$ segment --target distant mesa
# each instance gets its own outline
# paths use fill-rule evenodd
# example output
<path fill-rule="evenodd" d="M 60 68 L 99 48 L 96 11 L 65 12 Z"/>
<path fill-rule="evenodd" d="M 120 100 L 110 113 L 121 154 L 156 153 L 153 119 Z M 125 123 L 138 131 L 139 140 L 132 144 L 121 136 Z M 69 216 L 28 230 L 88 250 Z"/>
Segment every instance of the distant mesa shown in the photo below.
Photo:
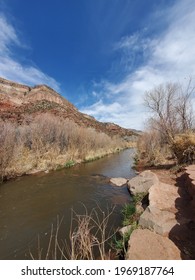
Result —
<path fill-rule="evenodd" d="M 18 104 L 26 103 L 41 100 L 45 100 L 59 104 L 67 106 L 74 106 L 64 98 L 58 93 L 48 86 L 46 85 L 37 85 L 33 87 L 31 87 L 17 83 L 1 78 L 0 79 L 0 94 L 5 96 L 2 97 L 12 102 Z"/>

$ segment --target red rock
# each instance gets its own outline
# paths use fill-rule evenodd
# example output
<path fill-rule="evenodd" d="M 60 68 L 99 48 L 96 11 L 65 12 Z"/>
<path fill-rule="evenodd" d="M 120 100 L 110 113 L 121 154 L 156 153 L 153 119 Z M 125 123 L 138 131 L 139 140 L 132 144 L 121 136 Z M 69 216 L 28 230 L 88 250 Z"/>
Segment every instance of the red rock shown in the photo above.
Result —
<path fill-rule="evenodd" d="M 135 229 L 131 235 L 128 245 L 128 248 L 126 256 L 126 260 L 181 260 L 180 252 L 179 250 L 171 240 L 147 229 L 137 229 L 136 231 Z"/>
<path fill-rule="evenodd" d="M 137 133 L 132 130 L 123 128 L 115 124 L 105 123 L 100 122 L 96 120 L 92 117 L 82 113 L 78 111 L 76 107 L 58 93 L 51 88 L 46 85 L 38 85 L 34 87 L 31 87 L 13 82 L 2 78 L 0 78 L 0 119 L 15 122 L 19 124 L 25 123 L 29 116 L 34 116 L 48 112 L 55 115 L 65 119 L 69 119 L 73 121 L 77 124 L 81 126 L 94 128 L 97 131 L 106 133 L 110 136 L 118 135 L 122 137 L 128 136 L 129 137 L 135 137 L 129 140 L 136 141 Z"/>
<path fill-rule="evenodd" d="M 158 185 L 159 183 L 158 177 L 153 173 L 149 170 L 146 170 L 130 180 L 129 179 L 128 186 L 128 187 L 131 193 L 134 195 L 138 193 L 147 193 L 152 186 L 154 185 Z"/>

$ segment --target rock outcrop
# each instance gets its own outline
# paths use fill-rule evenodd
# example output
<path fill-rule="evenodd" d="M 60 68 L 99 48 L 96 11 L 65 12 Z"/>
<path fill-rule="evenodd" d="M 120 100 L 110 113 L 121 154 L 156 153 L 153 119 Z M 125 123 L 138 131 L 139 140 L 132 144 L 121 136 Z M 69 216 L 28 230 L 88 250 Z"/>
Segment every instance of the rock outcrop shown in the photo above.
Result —
<path fill-rule="evenodd" d="M 145 228 L 152 229 L 159 234 L 160 234 L 167 237 L 171 229 L 172 228 L 179 223 L 177 221 L 175 218 L 175 215 L 172 213 L 168 211 L 162 211 L 157 208 L 149 207 L 146 208 L 146 209 L 140 217 L 139 224 L 141 227 Z"/>
<path fill-rule="evenodd" d="M 186 168 L 186 172 L 177 178 L 177 186 L 163 183 L 157 180 L 155 184 L 151 181 L 150 182 L 151 186 L 149 187 L 148 194 L 149 205 L 141 215 L 139 219 L 139 228 L 133 232 L 130 238 L 126 259 L 178 259 L 195 260 L 195 165 L 191 165 Z"/>
<path fill-rule="evenodd" d="M 176 215 L 177 210 L 175 207 L 175 201 L 178 197 L 178 188 L 174 186 L 159 182 L 158 184 L 154 185 L 153 184 L 149 190 L 149 205 L 140 217 L 139 224 L 141 226 L 145 228 L 150 228 L 154 230 L 156 232 L 167 237 L 172 227 L 178 224 L 178 219 L 177 221 L 175 213 Z"/>
<path fill-rule="evenodd" d="M 178 219 L 176 215 L 177 210 L 175 206 L 175 201 L 179 196 L 177 187 L 167 184 L 160 182 L 156 174 L 150 171 L 144 171 L 136 177 L 132 179 L 128 182 L 129 189 L 132 194 L 147 192 L 148 194 L 149 205 L 141 215 L 139 219 L 139 224 L 140 228 L 134 231 L 131 236 L 129 241 L 127 254 L 125 259 L 166 259 L 164 260 L 173 259 L 181 259 L 179 250 L 176 246 L 168 237 L 170 232 L 172 228 L 178 225 Z"/>
<path fill-rule="evenodd" d="M 32 102 L 42 100 L 47 100 L 47 101 L 56 103 L 62 105 L 69 106 L 73 106 L 73 105 L 51 88 L 46 85 L 39 85 L 32 87 L 31 87 L 17 83 L 6 80 L 7 79 L 0 78 L 0 97 L 8 100 L 19 105 L 19 104 Z M 76 111 L 76 107 L 74 107 L 75 109 Z"/>
<path fill-rule="evenodd" d="M 51 88 L 46 85 L 37 85 L 32 87 L 13 82 L 2 78 L 0 78 L 0 120 L 7 121 L 14 123 L 20 124 L 27 123 L 30 118 L 32 119 L 38 115 L 48 113 L 64 119 L 67 119 L 72 121 L 80 126 L 92 128 L 100 132 L 106 133 L 110 136 L 118 135 L 129 141 L 130 138 L 132 142 L 137 140 L 138 133 L 129 129 L 122 128 L 119 125 L 99 122 L 94 118 L 83 113 L 78 111 L 77 108 L 66 99 L 58 93 Z"/>
<path fill-rule="evenodd" d="M 155 174 L 148 170 L 146 170 L 130 180 L 129 179 L 128 186 L 129 190 L 132 195 L 136 195 L 138 193 L 147 193 L 149 190 L 153 185 L 157 185 L 159 184 L 159 180 L 156 174 Z"/>
<path fill-rule="evenodd" d="M 134 230 L 132 234 L 128 244 L 129 248 L 125 258 L 128 260 L 179 260 L 181 259 L 179 250 L 171 240 L 147 229 L 136 229 L 138 230 Z"/>

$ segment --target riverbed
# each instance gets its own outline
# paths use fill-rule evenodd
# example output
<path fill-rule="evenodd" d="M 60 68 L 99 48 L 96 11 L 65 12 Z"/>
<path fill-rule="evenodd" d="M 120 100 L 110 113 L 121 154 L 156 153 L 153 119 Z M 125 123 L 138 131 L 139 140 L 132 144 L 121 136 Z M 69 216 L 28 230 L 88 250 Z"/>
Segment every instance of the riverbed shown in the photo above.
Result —
<path fill-rule="evenodd" d="M 57 217 L 63 218 L 63 235 L 65 239 L 68 238 L 70 228 L 71 208 L 78 214 L 84 213 L 84 204 L 90 213 L 93 208 L 98 206 L 103 210 L 115 208 L 110 221 L 113 227 L 118 228 L 121 224 L 121 210 L 123 205 L 130 202 L 131 198 L 126 187 L 115 187 L 109 184 L 108 177 L 120 177 L 131 178 L 135 176 L 135 172 L 132 168 L 133 161 L 134 149 L 128 149 L 116 154 L 110 155 L 98 160 L 91 162 L 74 166 L 70 168 L 57 171 L 53 171 L 47 174 L 41 173 L 29 176 L 20 177 L 15 180 L 7 182 L 0 186 L 0 259 L 31 259 L 29 251 L 34 251 L 37 246 L 37 238 L 40 237 L 42 246 L 44 247 L 44 243 L 50 233 L 51 228 L 51 224 L 55 224 Z"/>

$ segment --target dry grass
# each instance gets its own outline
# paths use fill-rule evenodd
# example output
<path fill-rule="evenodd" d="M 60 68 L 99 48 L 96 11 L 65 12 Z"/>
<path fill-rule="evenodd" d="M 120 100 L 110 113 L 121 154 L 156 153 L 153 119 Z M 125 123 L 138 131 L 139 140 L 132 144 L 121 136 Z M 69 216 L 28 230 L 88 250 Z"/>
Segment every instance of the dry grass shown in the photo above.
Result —
<path fill-rule="evenodd" d="M 163 159 L 167 157 L 166 151 L 167 151 L 167 146 L 172 155 L 179 164 L 187 163 L 193 163 L 195 160 L 195 148 L 194 131 L 195 125 L 194 121 L 193 98 L 195 88 L 192 83 L 191 77 L 184 85 L 172 83 L 162 84 L 147 92 L 146 93 L 144 98 L 145 106 L 152 114 L 147 123 L 148 133 L 146 133 L 142 136 L 139 150 L 141 151 L 140 155 L 147 158 L 147 161 L 151 163 L 151 165 L 164 164 Z"/>
<path fill-rule="evenodd" d="M 171 154 L 169 147 L 161 142 L 161 137 L 157 131 L 153 130 L 150 130 L 142 134 L 138 140 L 137 146 L 138 150 L 138 159 L 144 160 L 146 164 L 151 166 L 155 165 L 164 164 L 166 163 L 167 159 Z"/>
<path fill-rule="evenodd" d="M 173 143 L 171 147 L 171 148 L 175 155 L 179 164 L 188 163 L 186 164 L 191 164 L 195 162 L 195 133 L 190 132 L 188 133 L 176 135 Z"/>
<path fill-rule="evenodd" d="M 145 161 L 147 165 L 148 164 L 152 166 L 158 166 L 156 165 L 166 164 L 171 157 L 178 164 L 191 164 L 195 162 L 195 133 L 191 132 L 180 134 L 175 135 L 174 139 L 171 145 L 168 145 L 162 141 L 160 136 L 157 131 L 153 130 L 145 133 L 139 138 L 138 143 L 138 158 Z"/>
<path fill-rule="evenodd" d="M 68 162 L 79 162 L 91 160 L 113 152 L 125 147 L 126 142 L 117 137 L 110 137 L 104 133 L 98 132 L 94 129 L 90 128 L 81 127 L 69 120 L 65 120 L 47 113 L 36 117 L 34 119 L 29 125 L 23 125 L 17 126 L 7 122 L 0 122 L 0 174 L 2 179 L 33 172 L 54 169 L 58 167 L 66 167 Z"/>
<path fill-rule="evenodd" d="M 59 234 L 60 230 L 62 230 L 62 221 L 57 218 L 57 222 L 55 227 L 52 225 L 49 239 L 46 248 L 42 248 L 40 242 L 40 238 L 38 238 L 38 245 L 36 253 L 29 253 L 32 259 L 46 260 L 51 259 L 55 260 L 59 259 L 74 260 L 87 260 L 102 259 L 100 260 L 110 259 L 110 250 L 107 249 L 107 243 L 109 242 L 116 232 L 113 230 L 109 230 L 108 223 L 111 216 L 114 210 L 108 211 L 108 209 L 106 213 L 98 207 L 99 208 L 94 209 L 89 213 L 84 205 L 85 213 L 81 215 L 76 213 L 72 211 L 71 223 L 70 227 L 69 240 L 60 239 Z"/>

